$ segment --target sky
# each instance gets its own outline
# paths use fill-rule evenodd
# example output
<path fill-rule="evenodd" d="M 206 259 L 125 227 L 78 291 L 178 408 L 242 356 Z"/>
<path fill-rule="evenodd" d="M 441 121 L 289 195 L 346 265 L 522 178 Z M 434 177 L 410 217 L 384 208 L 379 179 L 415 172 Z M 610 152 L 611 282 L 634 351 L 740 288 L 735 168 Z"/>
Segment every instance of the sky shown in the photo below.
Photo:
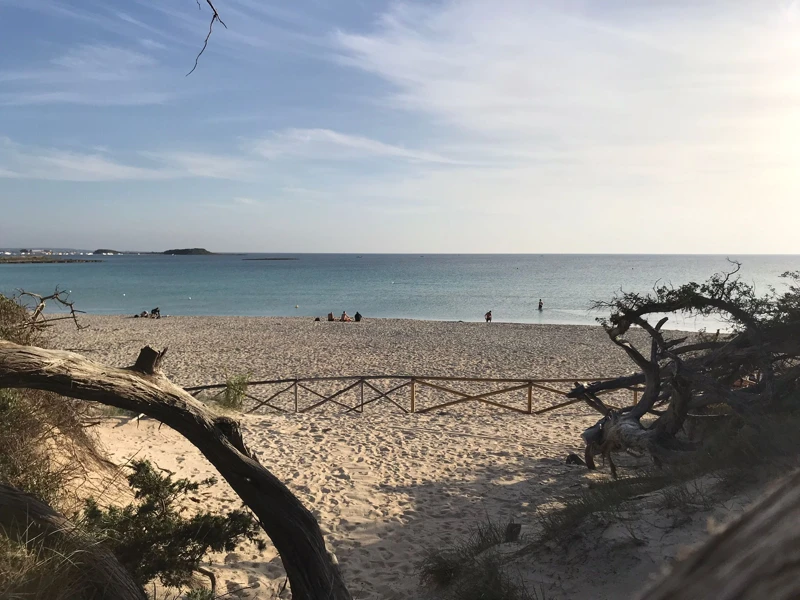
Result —
<path fill-rule="evenodd" d="M 228 29 L 217 24 L 195 71 L 189 75 L 213 14 L 204 0 L 183 0 L 0 0 L 0 247 L 35 246 L 145 250 L 200 246 L 216 251 L 288 252 L 617 253 L 800 253 L 800 2 L 781 0 L 441 0 L 424 2 L 365 0 L 212 0 Z"/>

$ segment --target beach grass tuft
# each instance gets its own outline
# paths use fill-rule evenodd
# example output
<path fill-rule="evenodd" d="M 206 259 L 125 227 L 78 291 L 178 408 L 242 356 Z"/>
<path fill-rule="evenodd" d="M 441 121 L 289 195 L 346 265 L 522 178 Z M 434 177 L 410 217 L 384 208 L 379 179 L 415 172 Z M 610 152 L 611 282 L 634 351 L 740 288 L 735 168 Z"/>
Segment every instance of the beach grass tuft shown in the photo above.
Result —
<path fill-rule="evenodd" d="M 18 543 L 0 534 L 0 598 L 19 600 L 95 600 L 101 597 L 98 587 L 92 582 L 93 566 L 87 562 L 92 555 L 74 547 L 46 544 L 39 539 L 29 540 L 27 544 Z"/>
<path fill-rule="evenodd" d="M 519 529 L 512 521 L 502 522 L 493 521 L 487 517 L 484 521 L 480 522 L 468 536 L 452 546 L 440 549 L 433 548 L 428 550 L 419 566 L 420 581 L 425 586 L 436 588 L 443 597 L 452 600 L 544 600 L 544 592 L 528 591 L 519 575 L 506 565 L 503 559 L 496 551 L 497 547 L 510 541 L 508 533 Z"/>
<path fill-rule="evenodd" d="M 240 374 L 229 377 L 226 382 L 226 386 L 222 394 L 217 397 L 216 401 L 218 405 L 225 409 L 233 411 L 241 411 L 243 407 L 247 392 L 250 373 L 246 374 Z"/>

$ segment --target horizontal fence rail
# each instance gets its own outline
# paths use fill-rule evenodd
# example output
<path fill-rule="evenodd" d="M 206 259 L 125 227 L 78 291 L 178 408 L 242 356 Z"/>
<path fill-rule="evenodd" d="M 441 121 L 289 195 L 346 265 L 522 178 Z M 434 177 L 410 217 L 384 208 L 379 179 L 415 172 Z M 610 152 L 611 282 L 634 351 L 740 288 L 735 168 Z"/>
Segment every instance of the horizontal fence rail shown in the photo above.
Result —
<path fill-rule="evenodd" d="M 576 382 L 594 382 L 612 380 L 607 377 L 549 378 L 535 379 L 391 375 L 370 375 L 366 376 L 333 376 L 262 380 L 248 382 L 246 391 L 240 393 L 248 400 L 247 413 L 270 410 L 280 413 L 305 413 L 324 407 L 339 409 L 344 413 L 361 412 L 381 402 L 406 414 L 415 413 L 422 414 L 472 402 L 522 414 L 538 415 L 580 403 L 580 399 L 565 398 Z M 193 395 L 220 395 L 226 391 L 228 384 L 219 383 L 184 388 Z M 624 401 L 623 393 L 631 392 L 634 405 L 642 388 L 636 387 L 625 390 L 608 391 L 614 399 Z"/>

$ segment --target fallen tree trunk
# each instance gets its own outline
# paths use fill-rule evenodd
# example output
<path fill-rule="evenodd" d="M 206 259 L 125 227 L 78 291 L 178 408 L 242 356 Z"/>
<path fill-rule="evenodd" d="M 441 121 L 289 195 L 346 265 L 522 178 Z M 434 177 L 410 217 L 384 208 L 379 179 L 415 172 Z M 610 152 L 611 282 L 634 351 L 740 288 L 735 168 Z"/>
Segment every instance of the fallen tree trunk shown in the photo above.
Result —
<path fill-rule="evenodd" d="M 71 352 L 43 349 L 0 341 L 0 388 L 28 388 L 45 390 L 75 398 L 92 401 L 144 414 L 167 425 L 186 437 L 215 467 L 255 515 L 280 554 L 295 600 L 352 600 L 335 559 L 327 552 L 321 532 L 314 517 L 280 480 L 260 464 L 252 452 L 245 446 L 238 423 L 232 419 L 215 415 L 185 391 L 171 382 L 159 372 L 158 367 L 166 351 L 159 353 L 148 347 L 143 349 L 133 368 L 108 367 Z"/>
<path fill-rule="evenodd" d="M 788 600 L 800 597 L 800 547 L 797 542 L 800 531 L 800 471 L 788 478 L 776 489 L 719 534 L 715 535 L 687 558 L 676 563 L 666 577 L 641 596 L 639 600 L 705 600 L 711 598 L 718 600 Z"/>
<path fill-rule="evenodd" d="M 146 595 L 112 553 L 48 505 L 13 487 L 0 483 L 0 529 L 8 537 L 36 552 L 39 545 L 63 553 L 85 582 L 85 596 L 98 600 L 148 600 Z"/>

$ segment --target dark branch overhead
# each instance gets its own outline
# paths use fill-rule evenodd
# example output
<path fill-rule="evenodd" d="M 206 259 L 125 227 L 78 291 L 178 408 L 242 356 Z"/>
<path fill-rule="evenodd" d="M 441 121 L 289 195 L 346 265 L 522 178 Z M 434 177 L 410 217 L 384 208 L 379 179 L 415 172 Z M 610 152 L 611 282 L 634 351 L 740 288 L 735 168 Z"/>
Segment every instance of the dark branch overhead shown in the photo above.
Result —
<path fill-rule="evenodd" d="M 207 48 L 209 40 L 213 31 L 214 22 L 218 21 L 221 25 L 227 29 L 227 26 L 219 15 L 211 0 L 206 0 L 206 2 L 212 10 L 212 16 L 209 25 L 209 29 L 200 52 L 196 56 L 195 62 L 192 68 L 186 75 L 187 77 L 193 73 L 196 69 L 200 58 Z M 201 9 L 201 5 L 199 0 L 197 0 L 198 9 Z"/>

